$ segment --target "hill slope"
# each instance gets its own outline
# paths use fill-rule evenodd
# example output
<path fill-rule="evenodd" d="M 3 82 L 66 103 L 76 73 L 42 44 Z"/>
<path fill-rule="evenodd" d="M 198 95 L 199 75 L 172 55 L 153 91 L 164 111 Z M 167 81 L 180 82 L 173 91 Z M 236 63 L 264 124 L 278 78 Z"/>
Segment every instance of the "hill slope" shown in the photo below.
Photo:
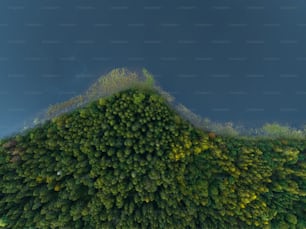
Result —
<path fill-rule="evenodd" d="M 67 113 L 57 116 L 26 132 L 0 141 L 0 226 L 7 228 L 201 228 L 302 228 L 306 226 L 305 212 L 306 196 L 306 165 L 305 161 L 306 143 L 304 139 L 245 139 L 226 137 L 202 131 L 185 121 L 170 107 L 165 99 L 152 88 L 131 87 L 104 98 L 100 98 Z"/>

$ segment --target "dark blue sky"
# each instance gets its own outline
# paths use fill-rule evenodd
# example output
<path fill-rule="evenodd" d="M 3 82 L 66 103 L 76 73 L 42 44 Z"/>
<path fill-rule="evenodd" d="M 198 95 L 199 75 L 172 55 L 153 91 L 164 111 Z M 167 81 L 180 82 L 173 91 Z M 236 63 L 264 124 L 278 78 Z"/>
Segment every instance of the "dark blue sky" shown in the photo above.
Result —
<path fill-rule="evenodd" d="M 260 0 L 218 1 L 115 1 L 91 0 L 87 1 L 39 0 L 20 1 L 10 0 L 0 0 L 0 136 L 11 133 L 49 105 L 65 100 L 82 92 L 101 75 L 116 67 L 140 68 L 145 67 L 153 73 L 161 86 L 175 96 L 177 100 L 198 114 L 216 121 L 228 121 L 243 123 L 250 126 L 274 121 L 296 125 L 305 124 L 306 110 L 305 106 L 306 90 L 306 79 L 305 75 L 306 57 L 306 4 L 302 1 L 277 0 L 269 1 Z"/>

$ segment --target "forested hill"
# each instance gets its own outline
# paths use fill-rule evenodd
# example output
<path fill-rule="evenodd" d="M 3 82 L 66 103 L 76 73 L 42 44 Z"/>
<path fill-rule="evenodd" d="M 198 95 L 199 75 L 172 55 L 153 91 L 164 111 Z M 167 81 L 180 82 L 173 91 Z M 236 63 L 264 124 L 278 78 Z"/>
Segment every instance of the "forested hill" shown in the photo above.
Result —
<path fill-rule="evenodd" d="M 306 182 L 305 139 L 263 139 L 222 136 L 212 132 L 206 132 L 195 127 L 183 119 L 175 110 L 171 109 L 165 98 L 151 88 L 131 87 L 104 98 L 94 100 L 85 105 L 55 117 L 23 133 L 0 140 L 0 227 L 7 228 L 173 228 L 292 228 L 302 229 L 306 227 Z"/>

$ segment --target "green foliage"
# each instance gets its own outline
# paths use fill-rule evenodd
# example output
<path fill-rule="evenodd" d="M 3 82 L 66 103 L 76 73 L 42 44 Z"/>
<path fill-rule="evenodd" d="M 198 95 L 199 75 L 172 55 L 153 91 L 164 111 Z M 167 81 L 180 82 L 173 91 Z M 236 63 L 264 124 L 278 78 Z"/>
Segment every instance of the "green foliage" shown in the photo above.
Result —
<path fill-rule="evenodd" d="M 272 137 L 276 137 L 295 138 L 305 138 L 305 137 L 304 133 L 300 130 L 298 130 L 288 127 L 290 126 L 285 126 L 275 123 L 268 124 L 270 123 L 263 125 L 262 130 L 263 134 Z"/>
<path fill-rule="evenodd" d="M 7 223 L 6 224 L 6 220 L 3 216 L 0 220 L 0 227 L 3 227 L 1 228 L 6 227 Z"/>
<path fill-rule="evenodd" d="M 304 139 L 238 139 L 233 133 L 226 136 L 200 130 L 184 120 L 170 108 L 163 97 L 148 88 L 134 87 L 91 102 L 81 108 L 54 118 L 22 135 L 0 140 L 0 227 L 12 228 L 222 228 L 305 228 L 306 180 L 306 144 Z M 228 131 L 232 131 L 230 123 Z"/>
<path fill-rule="evenodd" d="M 145 77 L 145 82 L 149 87 L 153 87 L 155 82 L 154 81 L 153 75 L 150 73 L 149 73 L 147 69 L 143 68 L 142 71 L 142 72 Z"/>
<path fill-rule="evenodd" d="M 298 221 L 296 216 L 292 214 L 287 214 L 286 219 L 288 222 L 289 223 L 295 225 L 296 225 Z"/>
<path fill-rule="evenodd" d="M 97 81 L 90 86 L 87 91 L 80 95 L 74 97 L 66 101 L 60 103 L 54 104 L 49 106 L 47 110 L 34 119 L 34 121 L 29 125 L 36 125 L 47 120 L 49 120 L 57 116 L 70 111 L 76 108 L 82 107 L 88 103 L 98 99 L 98 98 L 111 96 L 111 95 L 120 91 L 125 90 L 129 88 L 153 88 L 154 84 L 154 79 L 152 75 L 144 68 L 142 71 L 144 78 L 143 80 L 137 73 L 124 68 L 117 68 L 100 77 Z"/>
<path fill-rule="evenodd" d="M 145 98 L 145 95 L 142 93 L 137 93 L 139 94 L 135 94 L 134 97 L 133 95 L 134 101 L 136 104 L 140 104 Z"/>

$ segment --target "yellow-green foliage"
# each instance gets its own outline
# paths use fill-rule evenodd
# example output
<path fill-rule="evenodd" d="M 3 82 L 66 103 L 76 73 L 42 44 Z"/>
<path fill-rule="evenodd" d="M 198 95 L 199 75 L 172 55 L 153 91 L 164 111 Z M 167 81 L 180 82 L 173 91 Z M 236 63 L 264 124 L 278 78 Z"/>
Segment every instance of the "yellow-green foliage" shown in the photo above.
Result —
<path fill-rule="evenodd" d="M 145 78 L 145 82 L 148 86 L 153 87 L 154 85 L 154 80 L 153 75 L 149 73 L 147 69 L 143 68 L 142 71 L 143 74 Z"/>
<path fill-rule="evenodd" d="M 298 130 L 291 128 L 288 126 L 283 126 L 279 124 L 275 123 L 268 123 L 264 125 L 263 124 L 262 130 L 263 134 L 269 137 L 280 138 L 278 137 L 293 138 L 300 138 L 305 139 L 305 133 L 302 132 L 302 130 Z"/>
<path fill-rule="evenodd" d="M 189 228 L 305 228 L 306 183 L 305 140 L 289 140 L 285 139 L 269 140 L 242 139 L 205 132 L 194 127 L 169 108 L 164 98 L 152 90 L 146 90 L 140 87 L 122 91 L 107 98 L 100 98 L 83 107 L 54 118 L 42 125 L 30 130 L 23 135 L 19 135 L 0 141 L 0 227 L 11 228 Z M 117 88 L 116 81 L 106 83 Z"/>
<path fill-rule="evenodd" d="M 43 119 L 49 119 L 83 105 L 100 97 L 105 97 L 113 94 L 122 90 L 134 87 L 138 87 L 149 88 L 154 86 L 154 79 L 152 75 L 145 69 L 141 70 L 144 77 L 143 80 L 138 73 L 124 68 L 119 68 L 111 71 L 105 75 L 101 76 L 84 94 L 74 97 L 64 102 L 52 105 L 49 107 L 44 115 Z"/>

